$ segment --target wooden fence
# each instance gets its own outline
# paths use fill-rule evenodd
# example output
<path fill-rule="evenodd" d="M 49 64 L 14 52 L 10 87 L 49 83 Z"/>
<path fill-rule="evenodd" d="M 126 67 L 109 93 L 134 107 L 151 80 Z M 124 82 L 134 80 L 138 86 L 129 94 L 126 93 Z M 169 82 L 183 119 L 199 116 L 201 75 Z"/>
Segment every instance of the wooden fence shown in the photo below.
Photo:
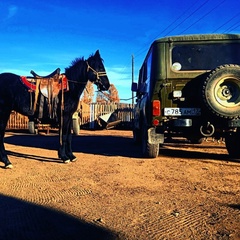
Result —
<path fill-rule="evenodd" d="M 28 129 L 28 117 L 22 115 L 14 111 L 12 111 L 12 112 L 9 119 L 6 129 Z"/>
<path fill-rule="evenodd" d="M 117 116 L 118 119 L 121 120 L 121 125 L 127 125 L 131 124 L 133 117 L 133 112 L 132 114 L 133 105 L 131 104 L 117 103 L 108 103 L 104 104 L 96 103 L 87 104 L 83 103 L 80 103 L 79 106 L 79 110 L 78 110 L 80 114 L 81 124 L 82 125 L 86 128 L 94 129 L 95 128 L 98 121 L 99 117 L 105 114 L 112 113 L 114 112 Z M 7 127 L 8 130 L 13 129 L 28 129 L 28 117 L 22 115 L 13 111 L 10 116 L 10 118 L 8 122 Z"/>

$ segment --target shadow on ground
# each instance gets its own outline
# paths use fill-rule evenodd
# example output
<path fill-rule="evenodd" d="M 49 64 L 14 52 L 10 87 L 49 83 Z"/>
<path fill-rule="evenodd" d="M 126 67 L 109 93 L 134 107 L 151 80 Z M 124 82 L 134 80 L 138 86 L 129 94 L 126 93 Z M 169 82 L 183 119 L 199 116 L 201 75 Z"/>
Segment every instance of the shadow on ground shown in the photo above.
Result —
<path fill-rule="evenodd" d="M 72 145 L 73 152 L 78 153 L 78 152 L 83 153 L 96 154 L 110 156 L 138 157 L 137 158 L 141 157 L 140 151 L 138 146 L 135 146 L 132 139 L 128 137 L 121 136 L 101 135 L 101 130 L 98 135 L 89 135 L 73 136 Z M 5 143 L 13 145 L 29 147 L 40 148 L 45 149 L 52 150 L 56 151 L 56 157 L 57 155 L 57 150 L 59 146 L 59 138 L 57 134 L 51 135 L 41 135 L 19 134 L 15 134 L 5 138 Z M 11 154 L 16 156 L 13 151 L 9 150 L 8 153 L 10 156 Z M 43 160 L 42 158 L 38 160 Z M 53 161 L 57 160 L 51 159 Z"/>
<path fill-rule="evenodd" d="M 141 158 L 141 147 L 134 144 L 133 139 L 125 136 L 119 136 L 109 135 L 112 133 L 110 131 L 108 135 L 101 135 L 101 131 L 96 135 L 87 135 L 73 136 L 72 146 L 73 152 L 77 153 L 94 154 L 102 155 L 107 156 L 119 156 L 135 158 Z M 215 149 L 225 148 L 224 145 L 215 146 L 203 144 L 195 145 L 184 142 L 178 141 L 180 142 L 167 143 L 160 147 L 160 156 L 172 157 L 177 158 L 196 159 L 196 158 L 201 160 L 208 159 L 218 160 L 222 161 L 226 161 L 239 162 L 239 159 L 231 159 L 228 154 L 221 153 L 223 154 L 216 153 Z M 5 143 L 19 146 L 23 146 L 46 149 L 56 151 L 56 158 L 44 158 L 40 156 L 29 155 L 25 154 L 19 154 L 14 151 L 9 150 L 8 154 L 13 156 L 29 158 L 34 160 L 55 162 L 57 163 L 61 162 L 57 157 L 57 151 L 59 144 L 59 138 L 57 134 L 49 135 L 40 135 L 21 134 L 13 135 L 5 138 Z M 204 149 L 209 149 L 210 151 L 206 152 L 200 151 Z M 194 148 L 196 151 L 189 151 L 189 148 Z"/>
<path fill-rule="evenodd" d="M 0 239 L 9 240 L 58 240 L 80 240 L 111 240 L 120 239 L 120 236 L 102 227 L 82 221 L 64 213 L 59 211 L 37 205 L 14 198 L 0 195 Z"/>

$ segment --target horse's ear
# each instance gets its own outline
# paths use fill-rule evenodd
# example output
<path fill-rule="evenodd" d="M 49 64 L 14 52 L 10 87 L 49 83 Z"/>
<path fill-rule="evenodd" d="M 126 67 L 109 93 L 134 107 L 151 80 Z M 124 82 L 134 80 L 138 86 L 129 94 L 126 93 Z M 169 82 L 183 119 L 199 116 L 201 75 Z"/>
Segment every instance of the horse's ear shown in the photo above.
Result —
<path fill-rule="evenodd" d="M 100 56 L 99 50 L 98 49 L 95 53 L 95 56 Z"/>

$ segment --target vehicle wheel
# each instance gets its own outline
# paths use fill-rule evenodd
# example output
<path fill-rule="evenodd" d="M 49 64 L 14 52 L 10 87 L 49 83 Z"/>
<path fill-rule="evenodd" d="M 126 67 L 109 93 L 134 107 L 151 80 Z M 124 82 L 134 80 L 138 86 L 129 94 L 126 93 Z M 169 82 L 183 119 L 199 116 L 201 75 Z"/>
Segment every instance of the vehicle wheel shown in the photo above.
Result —
<path fill-rule="evenodd" d="M 35 126 L 35 122 L 33 121 L 29 121 L 28 123 L 28 127 L 29 133 L 34 134 L 36 134 L 37 130 L 36 132 Z"/>
<path fill-rule="evenodd" d="M 149 158 L 156 158 L 159 154 L 159 144 L 150 144 L 148 140 L 148 136 L 147 132 L 148 130 L 146 126 L 143 126 L 142 131 L 142 153 L 144 157 Z"/>
<path fill-rule="evenodd" d="M 215 115 L 221 117 L 230 119 L 235 118 L 240 116 L 240 66 L 236 65 L 222 65 L 215 69 L 209 74 L 208 78 L 204 81 L 202 91 L 202 95 L 205 106 Z"/>
<path fill-rule="evenodd" d="M 234 133 L 236 132 L 228 134 L 225 138 L 225 144 L 228 152 L 231 157 L 236 158 L 240 158 L 240 132 L 238 132 Z"/>
<path fill-rule="evenodd" d="M 73 119 L 73 134 L 78 136 L 80 131 L 80 118 L 76 118 L 78 119 Z"/>
<path fill-rule="evenodd" d="M 135 144 L 139 145 L 141 142 L 141 134 L 139 129 L 133 129 L 133 140 Z"/>
<path fill-rule="evenodd" d="M 203 142 L 204 138 L 191 138 L 187 139 L 189 140 L 191 144 L 201 144 Z"/>

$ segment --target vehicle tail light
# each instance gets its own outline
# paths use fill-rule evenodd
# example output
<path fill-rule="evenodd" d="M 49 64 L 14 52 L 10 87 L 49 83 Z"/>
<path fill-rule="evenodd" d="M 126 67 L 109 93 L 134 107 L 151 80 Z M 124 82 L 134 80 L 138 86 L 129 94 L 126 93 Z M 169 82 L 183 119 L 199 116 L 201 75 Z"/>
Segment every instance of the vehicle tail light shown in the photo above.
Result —
<path fill-rule="evenodd" d="M 160 105 L 160 101 L 158 100 L 153 100 L 152 105 L 152 109 L 153 113 L 152 111 L 153 116 L 160 116 L 161 114 Z"/>

